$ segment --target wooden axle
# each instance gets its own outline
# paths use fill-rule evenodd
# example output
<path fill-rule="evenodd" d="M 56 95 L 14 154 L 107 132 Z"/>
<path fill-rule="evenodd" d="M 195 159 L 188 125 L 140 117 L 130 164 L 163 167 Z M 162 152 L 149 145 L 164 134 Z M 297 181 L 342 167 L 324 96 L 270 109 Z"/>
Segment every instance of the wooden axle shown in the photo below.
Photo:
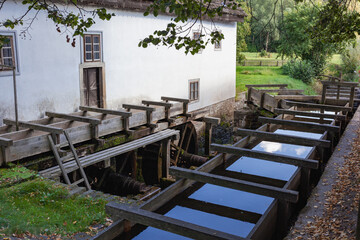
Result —
<path fill-rule="evenodd" d="M 177 177 L 189 179 L 204 183 L 207 183 L 229 188 L 247 192 L 261 195 L 288 201 L 295 203 L 298 201 L 299 194 L 297 191 L 289 190 L 261 184 L 240 180 L 208 173 L 187 169 L 176 167 L 170 167 L 170 174 Z"/>
<path fill-rule="evenodd" d="M 234 154 L 238 156 L 243 156 L 261 159 L 276 162 L 294 165 L 296 166 L 314 169 L 318 169 L 318 161 L 316 160 L 307 159 L 295 157 L 288 156 L 280 154 L 270 153 L 265 152 L 261 151 L 253 150 L 242 148 L 230 146 L 227 146 L 219 144 L 211 144 L 211 149 L 218 152 Z"/>
<path fill-rule="evenodd" d="M 340 133 L 340 127 L 327 124 L 320 124 L 307 122 L 290 120 L 275 119 L 273 118 L 259 117 L 258 120 L 259 122 L 264 123 L 277 124 L 282 125 L 293 126 L 297 127 L 306 128 L 310 130 L 312 129 L 319 130 L 334 132 L 338 133 L 339 131 Z"/>

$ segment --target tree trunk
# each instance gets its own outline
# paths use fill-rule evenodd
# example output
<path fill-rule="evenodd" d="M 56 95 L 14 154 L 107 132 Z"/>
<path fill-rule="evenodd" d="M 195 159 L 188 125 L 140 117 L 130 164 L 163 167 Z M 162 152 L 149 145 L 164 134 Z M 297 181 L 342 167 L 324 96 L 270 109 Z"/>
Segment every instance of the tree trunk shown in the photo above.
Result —
<path fill-rule="evenodd" d="M 268 52 L 268 48 L 269 38 L 269 32 L 267 32 L 266 41 L 265 51 Z"/>

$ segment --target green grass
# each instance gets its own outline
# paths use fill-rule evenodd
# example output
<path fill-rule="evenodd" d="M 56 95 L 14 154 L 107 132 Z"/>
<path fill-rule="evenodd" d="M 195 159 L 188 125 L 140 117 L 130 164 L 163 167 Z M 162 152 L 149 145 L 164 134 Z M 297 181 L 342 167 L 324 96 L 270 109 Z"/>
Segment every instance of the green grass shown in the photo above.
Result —
<path fill-rule="evenodd" d="M 70 235 L 77 232 L 89 231 L 89 226 L 96 223 L 105 223 L 105 207 L 106 201 L 102 199 L 94 200 L 90 198 L 77 196 L 78 197 L 68 197 L 68 190 L 51 182 L 37 177 L 38 178 L 6 188 L 0 188 L 0 235 L 20 234 L 27 232 L 34 234 L 44 234 L 49 235 L 53 234 Z"/>
<path fill-rule="evenodd" d="M 237 66 L 236 75 L 236 89 L 237 93 L 243 92 L 248 90 L 244 85 L 251 84 L 288 84 L 288 89 L 305 89 L 304 94 L 311 95 L 316 95 L 315 90 L 311 86 L 304 83 L 300 80 L 294 79 L 286 75 L 282 75 L 282 71 L 280 67 L 267 67 L 241 66 Z"/>
<path fill-rule="evenodd" d="M 0 188 L 6 187 L 14 184 L 20 182 L 33 178 L 36 176 L 35 172 L 31 171 L 24 167 L 18 166 L 14 167 L 8 168 L 1 168 L 0 171 Z"/>
<path fill-rule="evenodd" d="M 342 63 L 341 55 L 339 54 L 334 54 L 330 60 L 330 63 L 335 64 L 341 65 L 340 64 Z"/>

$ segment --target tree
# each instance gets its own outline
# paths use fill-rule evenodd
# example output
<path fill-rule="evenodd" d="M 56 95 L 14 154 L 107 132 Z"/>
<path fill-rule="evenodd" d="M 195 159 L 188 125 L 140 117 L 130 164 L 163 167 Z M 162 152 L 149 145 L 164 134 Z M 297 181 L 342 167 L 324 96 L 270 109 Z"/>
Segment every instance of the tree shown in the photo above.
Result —
<path fill-rule="evenodd" d="M 225 0 L 221 2 L 216 0 L 158 0 L 152 2 L 144 14 L 145 16 L 152 14 L 156 17 L 161 13 L 173 15 L 170 22 L 165 29 L 156 31 L 141 41 L 138 46 L 146 47 L 150 44 L 156 45 L 160 44 L 178 49 L 185 48 L 185 53 L 190 53 L 194 54 L 205 47 L 210 42 L 213 44 L 221 41 L 225 37 L 217 28 L 213 29 L 209 29 L 203 24 L 203 20 L 207 19 L 211 20 L 215 17 L 221 17 L 225 11 L 234 10 L 239 9 L 240 4 L 234 0 Z M 103 20 L 110 20 L 114 14 L 110 13 L 104 8 L 100 8 L 90 11 L 81 6 L 76 0 L 66 0 L 62 2 L 54 2 L 47 0 L 23 0 L 22 4 L 28 6 L 28 10 L 22 16 L 16 16 L 12 19 L 6 19 L 0 23 L 0 27 L 13 28 L 17 26 L 26 24 L 24 19 L 31 12 L 35 12 L 35 15 L 30 22 L 21 33 L 25 35 L 33 23 L 36 17 L 39 12 L 46 12 L 48 18 L 52 20 L 55 24 L 56 29 L 60 32 L 67 32 L 66 40 L 75 46 L 75 36 L 81 36 L 94 24 L 96 18 Z M 200 38 L 195 40 L 189 34 L 197 22 L 199 24 Z M 66 10 L 69 5 L 75 6 L 77 12 Z M 7 0 L 0 0 L 0 12 L 3 7 Z M 0 39 L 0 44 L 7 40 L 4 37 Z M 205 35 L 209 38 L 204 39 Z"/>

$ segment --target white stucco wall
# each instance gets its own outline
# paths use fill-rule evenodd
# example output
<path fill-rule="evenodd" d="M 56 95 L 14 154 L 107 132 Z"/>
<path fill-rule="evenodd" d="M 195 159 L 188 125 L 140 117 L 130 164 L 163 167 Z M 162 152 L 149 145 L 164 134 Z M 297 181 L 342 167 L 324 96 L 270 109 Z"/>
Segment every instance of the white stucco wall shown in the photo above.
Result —
<path fill-rule="evenodd" d="M 107 108 L 117 109 L 124 103 L 138 103 L 142 100 L 160 100 L 160 96 L 169 96 L 183 98 L 188 98 L 189 86 L 188 80 L 200 78 L 200 100 L 189 105 L 189 111 L 204 107 L 235 96 L 236 54 L 236 24 L 217 23 L 217 27 L 224 33 L 225 39 L 222 43 L 222 50 L 216 52 L 212 44 L 200 54 L 193 55 L 165 47 L 157 47 L 151 46 L 146 49 L 137 47 L 138 42 L 156 29 L 163 29 L 169 21 L 169 17 L 162 16 L 156 17 L 143 17 L 141 13 L 110 10 L 117 15 L 108 22 L 98 21 L 89 31 L 102 32 L 103 61 L 105 65 L 106 99 Z M 60 35 L 51 20 L 47 20 L 44 14 L 40 14 L 29 31 L 31 35 L 24 39 L 20 38 L 19 34 L 22 28 L 13 29 L 17 35 L 17 53 L 20 73 L 17 77 L 19 112 L 19 119 L 24 120 L 31 120 L 41 117 L 45 111 L 71 112 L 76 110 L 80 104 L 80 87 L 81 41 L 78 37 L 75 49 L 65 41 L 66 34 Z M 6 117 L 13 118 L 14 113 L 13 98 L 12 76 L 0 76 L 0 119 Z M 9 18 L 22 14 L 25 9 L 20 3 L 6 2 L 2 10 L 0 19 Z M 0 28 L 0 31 L 9 31 Z"/>

